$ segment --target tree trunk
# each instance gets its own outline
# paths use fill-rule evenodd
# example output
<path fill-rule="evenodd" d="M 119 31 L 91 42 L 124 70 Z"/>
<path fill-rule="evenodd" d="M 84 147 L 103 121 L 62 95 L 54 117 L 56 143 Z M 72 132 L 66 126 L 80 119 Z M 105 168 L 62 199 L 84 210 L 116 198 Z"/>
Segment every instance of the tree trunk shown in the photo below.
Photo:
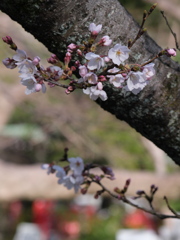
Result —
<path fill-rule="evenodd" d="M 109 35 L 115 43 L 127 44 L 128 40 L 134 38 L 138 30 L 138 26 L 131 16 L 120 4 L 117 0 L 50 0 L 16 0 L 0 0 L 0 9 L 7 14 L 14 20 L 20 23 L 26 30 L 32 34 L 48 48 L 52 52 L 58 55 L 61 60 L 64 58 L 64 54 L 67 44 L 72 42 L 76 43 L 85 39 L 88 33 L 88 27 L 91 22 L 103 25 L 102 35 Z M 98 99 L 97 103 L 104 109 L 115 115 L 119 119 L 125 121 L 144 136 L 149 139 L 162 149 L 180 166 L 180 109 L 179 105 L 180 95 L 179 85 L 180 79 L 180 66 L 167 57 L 163 57 L 155 61 L 156 67 L 156 76 L 144 90 L 140 94 L 136 95 L 129 93 L 125 95 L 119 89 L 112 87 L 112 85 L 106 84 L 105 89 L 108 95 L 108 100 L 104 102 Z M 160 47 L 146 34 L 133 46 L 131 53 L 132 56 L 129 61 L 134 62 L 141 63 L 153 57 L 160 51 Z M 103 47 L 100 53 L 105 54 Z"/>

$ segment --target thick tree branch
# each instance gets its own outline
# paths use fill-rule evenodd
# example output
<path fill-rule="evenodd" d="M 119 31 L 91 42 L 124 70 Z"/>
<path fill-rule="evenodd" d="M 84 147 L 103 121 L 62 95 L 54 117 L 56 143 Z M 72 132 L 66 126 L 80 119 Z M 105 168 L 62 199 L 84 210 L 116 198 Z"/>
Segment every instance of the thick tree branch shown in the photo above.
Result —
<path fill-rule="evenodd" d="M 20 23 L 27 31 L 31 33 L 40 41 L 52 52 L 58 55 L 60 59 L 63 59 L 63 53 L 68 43 L 82 41 L 87 35 L 87 31 L 89 23 L 93 22 L 102 24 L 104 28 L 102 34 L 110 35 L 115 44 L 119 42 L 127 45 L 129 39 L 133 39 L 136 35 L 138 31 L 138 26 L 128 12 L 121 6 L 117 0 L 60 0 L 62 1 L 54 0 L 45 1 L 37 0 L 1 0 L 0 5 L 0 9 L 6 13 L 14 20 Z M 98 104 L 103 108 L 116 116 L 119 120 L 124 120 L 144 136 L 153 141 L 156 145 L 162 149 L 180 166 L 180 107 L 179 103 L 180 97 L 180 66 L 166 57 L 155 61 L 156 67 L 157 75 L 144 90 L 137 96 L 130 93 L 125 95 L 119 90 L 107 84 L 106 89 L 108 96 L 108 100 L 104 102 L 98 101 Z M 129 61 L 142 63 L 148 60 L 154 56 L 160 51 L 160 47 L 146 34 L 132 47 L 132 57 Z"/>

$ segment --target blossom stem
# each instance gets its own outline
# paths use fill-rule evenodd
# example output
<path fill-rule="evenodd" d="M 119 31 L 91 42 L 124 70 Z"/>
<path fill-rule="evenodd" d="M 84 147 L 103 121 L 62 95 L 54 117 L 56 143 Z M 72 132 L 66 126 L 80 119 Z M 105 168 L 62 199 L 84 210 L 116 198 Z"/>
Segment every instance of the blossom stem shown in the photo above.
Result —
<path fill-rule="evenodd" d="M 54 81 L 50 79 L 44 79 L 44 81 L 49 82 L 63 88 L 67 88 L 70 86 L 68 85 L 62 84 L 58 82 Z"/>

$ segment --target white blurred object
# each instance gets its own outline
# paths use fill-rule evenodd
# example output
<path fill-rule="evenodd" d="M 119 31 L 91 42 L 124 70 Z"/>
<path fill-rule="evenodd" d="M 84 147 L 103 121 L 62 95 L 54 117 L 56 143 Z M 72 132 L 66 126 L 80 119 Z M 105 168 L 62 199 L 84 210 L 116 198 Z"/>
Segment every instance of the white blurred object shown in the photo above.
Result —
<path fill-rule="evenodd" d="M 168 222 L 165 223 L 168 223 L 164 225 L 159 229 L 159 233 L 163 240 L 180 240 L 180 220 L 178 219 L 168 219 Z"/>
<path fill-rule="evenodd" d="M 90 194 L 87 194 L 83 195 L 79 195 L 75 197 L 73 202 L 77 205 L 80 206 L 92 206 L 96 208 L 97 211 L 101 206 L 102 202 L 102 198 L 100 197 L 97 199 L 94 198 L 94 195 Z"/>
<path fill-rule="evenodd" d="M 123 230 L 119 230 L 116 234 L 116 240 L 161 240 L 163 239 L 159 238 L 155 232 L 151 230 L 135 229 L 121 229 Z"/>
<path fill-rule="evenodd" d="M 36 224 L 30 223 L 20 223 L 17 227 L 16 233 L 13 239 L 14 240 L 44 240 L 44 239 L 42 235 L 41 231 Z"/>

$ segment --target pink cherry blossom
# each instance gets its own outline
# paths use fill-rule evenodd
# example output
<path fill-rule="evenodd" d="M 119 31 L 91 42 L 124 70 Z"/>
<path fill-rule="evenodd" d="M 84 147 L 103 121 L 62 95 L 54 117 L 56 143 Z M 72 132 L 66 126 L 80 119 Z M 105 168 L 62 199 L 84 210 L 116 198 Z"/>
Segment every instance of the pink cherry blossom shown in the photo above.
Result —
<path fill-rule="evenodd" d="M 24 60 L 28 59 L 27 58 L 27 55 L 25 51 L 18 49 L 17 48 L 16 53 L 13 57 L 13 58 L 17 63 L 15 64 L 20 65 L 24 62 Z"/>
<path fill-rule="evenodd" d="M 97 25 L 93 23 L 91 23 L 89 27 L 89 31 L 90 31 L 92 35 L 98 35 L 98 34 L 101 30 L 102 29 L 102 25 L 100 24 L 101 25 Z"/>
<path fill-rule="evenodd" d="M 128 91 L 130 91 L 134 93 L 135 95 L 139 93 L 148 83 L 148 80 L 147 82 L 146 77 L 144 73 L 139 71 L 137 72 L 135 72 L 131 71 L 128 76 L 127 82 L 127 86 L 124 88 Z"/>
<path fill-rule="evenodd" d="M 88 71 L 85 65 L 80 65 L 79 68 L 79 73 L 81 77 L 84 77 L 88 72 Z"/>
<path fill-rule="evenodd" d="M 89 87 L 85 89 L 83 89 L 83 92 L 88 95 L 89 95 L 92 100 L 97 100 L 98 96 L 102 101 L 106 101 L 107 99 L 107 95 L 105 91 L 104 91 L 102 87 L 102 83 L 100 82 L 95 86 Z"/>
<path fill-rule="evenodd" d="M 93 70 L 97 69 L 98 70 L 102 67 L 103 67 L 105 63 L 104 64 L 104 59 L 102 58 L 98 55 L 94 53 L 90 52 L 86 54 L 85 57 L 88 61 L 89 59 L 87 66 L 87 67 L 89 70 Z"/>
<path fill-rule="evenodd" d="M 130 50 L 125 46 L 119 45 L 121 44 L 116 44 L 114 47 L 109 50 L 108 55 L 109 58 L 112 59 L 113 63 L 119 65 L 124 62 L 124 61 L 128 59 Z"/>
<path fill-rule="evenodd" d="M 112 38 L 111 40 L 109 36 L 103 36 L 100 41 L 100 44 L 103 46 L 109 46 L 112 42 Z"/>
<path fill-rule="evenodd" d="M 98 80 L 98 78 L 96 74 L 92 72 L 90 72 L 86 74 L 83 79 L 85 79 L 83 80 L 91 84 L 96 84 Z"/>
<path fill-rule="evenodd" d="M 115 75 L 111 75 L 107 76 L 109 77 L 109 82 L 115 86 L 116 87 L 122 87 L 124 82 L 125 82 L 125 78 L 121 75 L 123 74 L 117 74 Z"/>
<path fill-rule="evenodd" d="M 156 65 L 154 63 L 150 63 L 148 64 L 143 67 L 143 71 L 142 71 L 145 75 L 148 81 L 149 80 L 155 75 L 155 73 L 154 65 Z"/>

